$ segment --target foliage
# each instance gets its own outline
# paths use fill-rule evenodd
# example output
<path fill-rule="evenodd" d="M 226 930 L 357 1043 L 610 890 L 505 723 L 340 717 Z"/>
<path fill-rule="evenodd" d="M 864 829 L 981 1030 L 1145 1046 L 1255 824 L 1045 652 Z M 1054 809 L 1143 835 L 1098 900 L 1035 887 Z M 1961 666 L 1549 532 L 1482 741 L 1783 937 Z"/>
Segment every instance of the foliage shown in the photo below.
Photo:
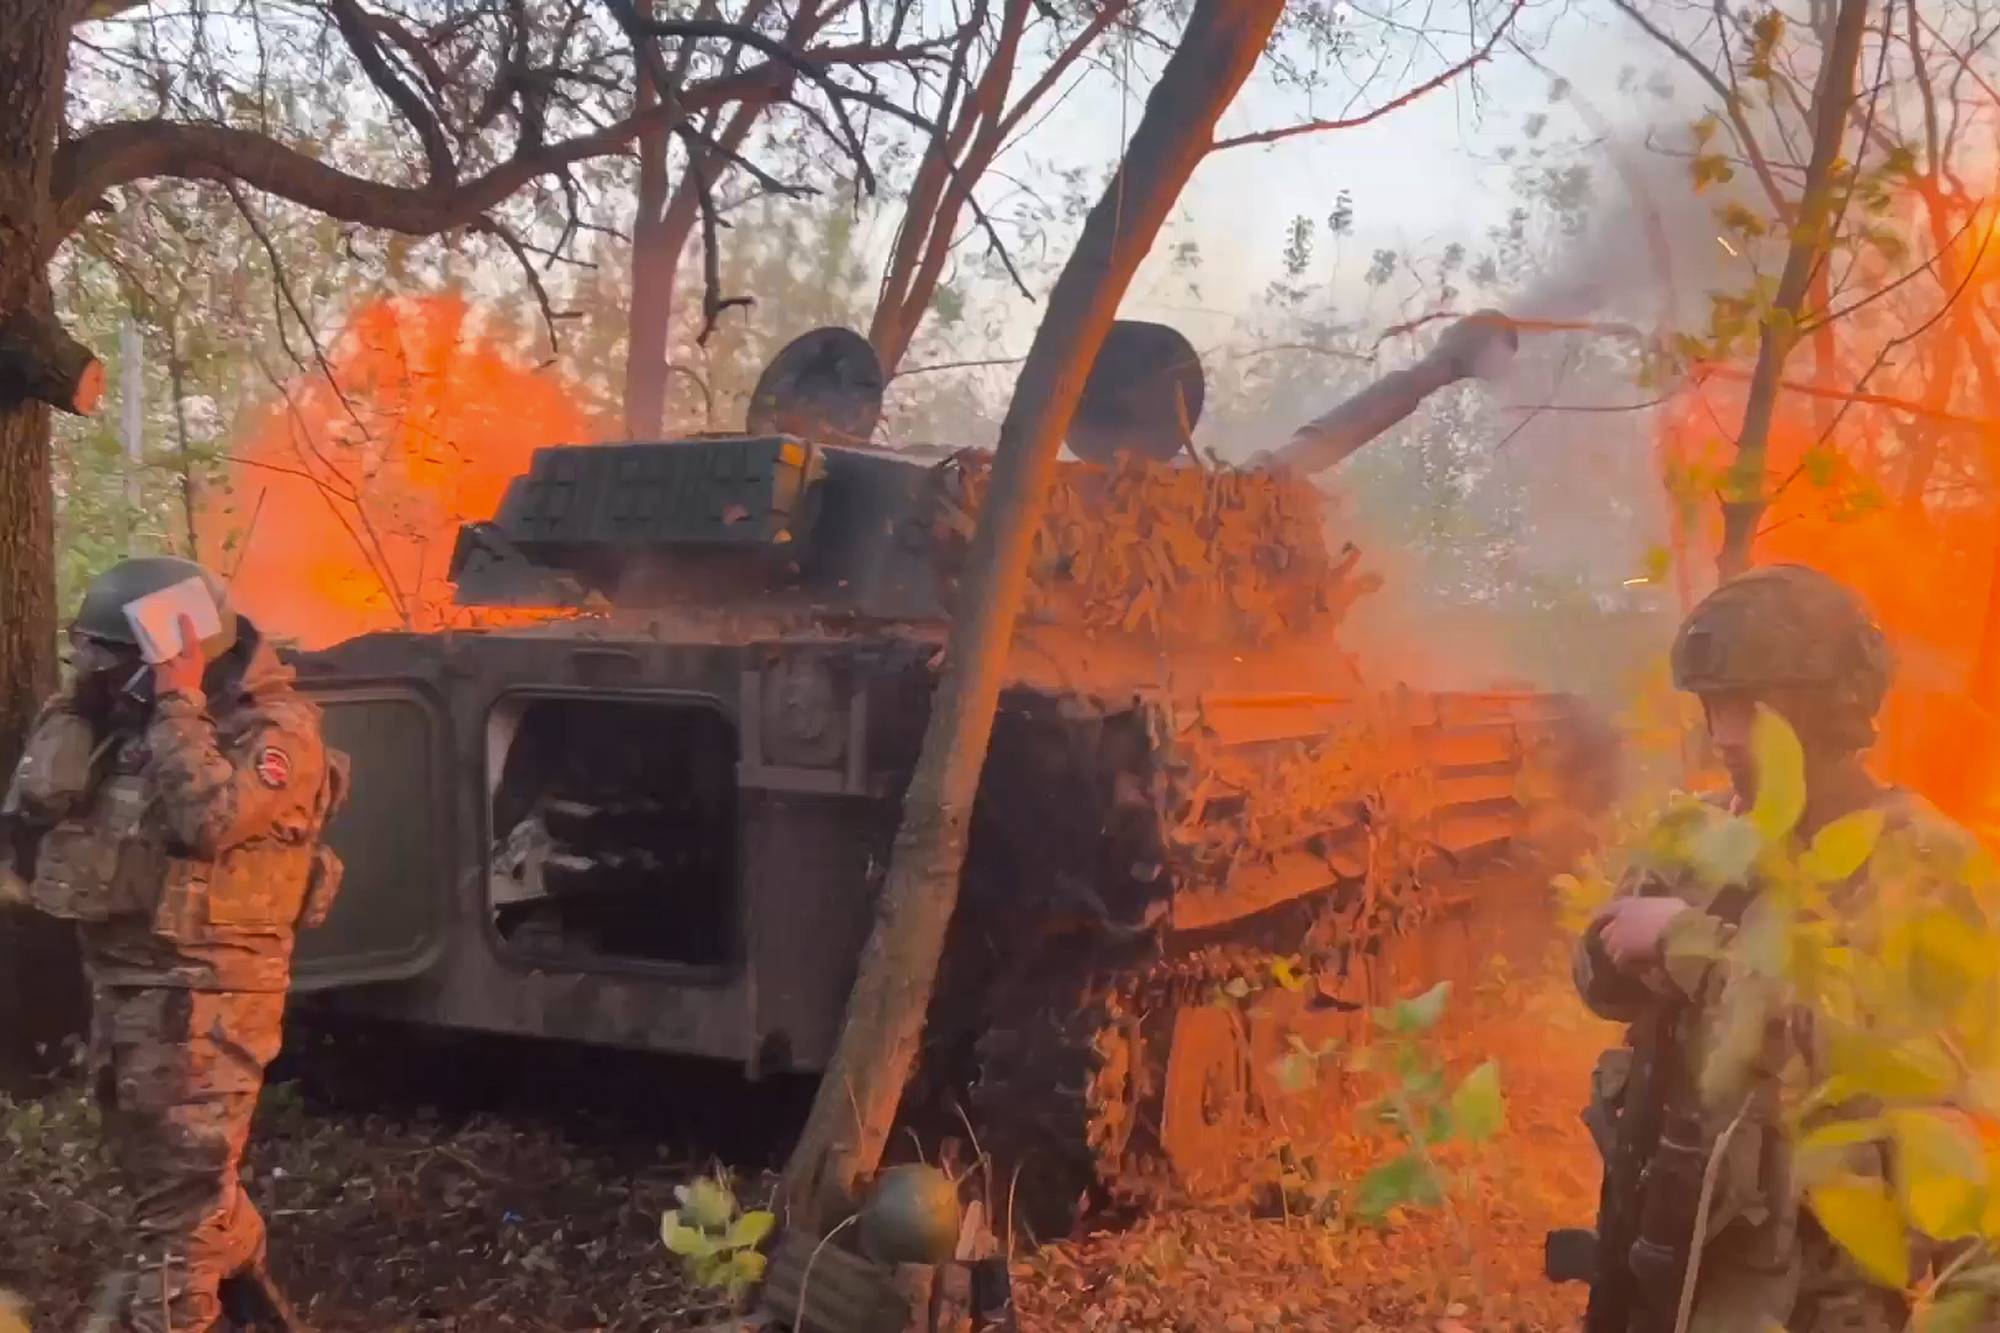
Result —
<path fill-rule="evenodd" d="M 1453 1087 L 1448 1087 L 1444 1069 L 1422 1041 L 1442 1020 L 1451 983 L 1442 981 L 1423 994 L 1373 1012 L 1372 1019 L 1384 1041 L 1356 1054 L 1349 1067 L 1377 1072 L 1389 1080 L 1386 1092 L 1362 1113 L 1396 1155 L 1373 1168 L 1360 1182 L 1353 1205 L 1358 1216 L 1378 1222 L 1400 1207 L 1436 1207 L 1445 1202 L 1445 1181 L 1433 1151 L 1449 1142 L 1483 1143 L 1494 1137 L 1504 1125 L 1505 1109 L 1497 1064 L 1490 1060 L 1475 1068 Z"/>
<path fill-rule="evenodd" d="M 698 1287 L 721 1291 L 736 1301 L 763 1276 L 767 1259 L 758 1249 L 777 1223 L 775 1214 L 767 1210 L 742 1210 L 726 1178 L 717 1173 L 674 1188 L 680 1207 L 664 1212 L 661 1222 L 661 1238 L 667 1249 L 680 1258 L 689 1277 Z"/>
<path fill-rule="evenodd" d="M 1385 1080 L 1387 1090 L 1361 1110 L 1364 1123 L 1393 1155 L 1370 1170 L 1357 1185 L 1350 1206 L 1357 1216 L 1376 1223 L 1402 1207 L 1430 1208 L 1444 1204 L 1446 1180 L 1433 1151 L 1448 1143 L 1485 1144 L 1504 1126 L 1505 1110 L 1497 1063 L 1488 1060 L 1453 1086 L 1425 1040 L 1443 1017 L 1451 983 L 1443 981 L 1426 992 L 1371 1014 L 1380 1038 L 1379 1044 L 1353 1052 L 1346 1065 L 1351 1072 L 1372 1072 Z M 1339 1054 L 1339 1044 L 1330 1040 L 1311 1047 L 1294 1034 L 1288 1052 L 1275 1061 L 1272 1072 L 1283 1091 L 1296 1093 L 1316 1085 L 1322 1064 Z M 1317 1163 L 1288 1147 L 1281 1155 L 1281 1188 L 1324 1194 Z M 1275 960 L 1272 969 L 1282 985 L 1290 974 L 1286 960 Z"/>
<path fill-rule="evenodd" d="M 1967 837 L 1924 812 L 1893 821 L 1879 808 L 1861 809 L 1799 836 L 1806 799 L 1804 759 L 1797 737 L 1777 713 L 1761 708 L 1752 739 L 1759 788 L 1751 809 L 1737 816 L 1685 797 L 1675 800 L 1626 855 L 1675 877 L 1697 901 L 1729 884 L 1753 883 L 1758 890 L 1737 931 L 1720 936 L 1718 1022 L 1699 1072 L 1703 1093 L 1724 1116 L 1744 1098 L 1772 1027 L 1790 1015 L 1811 1014 L 1815 1040 L 1786 1073 L 1785 1125 L 1794 1145 L 1797 1185 L 1819 1221 L 1875 1282 L 1901 1288 L 1913 1280 L 1913 1244 L 1962 1246 L 1922 1297 L 1941 1318 L 2000 1279 L 2000 927 L 1994 914 L 2000 882 L 1991 858 Z M 1602 873 L 1578 877 L 1578 893 L 1609 889 Z"/>

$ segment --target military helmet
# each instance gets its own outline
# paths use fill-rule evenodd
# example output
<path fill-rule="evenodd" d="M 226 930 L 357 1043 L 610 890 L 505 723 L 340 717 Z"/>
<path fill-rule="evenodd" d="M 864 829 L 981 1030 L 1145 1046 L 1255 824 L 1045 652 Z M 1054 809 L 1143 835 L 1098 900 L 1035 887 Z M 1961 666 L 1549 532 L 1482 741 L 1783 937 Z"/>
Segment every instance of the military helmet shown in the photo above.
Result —
<path fill-rule="evenodd" d="M 75 633 L 108 643 L 137 646 L 137 638 L 125 616 L 124 607 L 131 601 L 198 577 L 214 598 L 222 627 L 219 633 L 204 641 L 203 647 L 211 659 L 233 647 L 237 639 L 237 617 L 229 605 L 226 588 L 214 574 L 194 561 L 167 555 L 125 558 L 98 576 L 88 587 L 71 628 Z"/>
<path fill-rule="evenodd" d="M 1839 741 L 1863 748 L 1874 739 L 1872 720 L 1886 696 L 1893 666 L 1887 640 L 1855 593 L 1828 575 L 1793 563 L 1758 568 L 1722 584 L 1692 610 L 1677 634 L 1670 657 L 1675 687 L 1695 693 L 1760 692 L 1776 689 L 1822 692 L 1830 706 L 1824 720 L 1835 728 Z"/>

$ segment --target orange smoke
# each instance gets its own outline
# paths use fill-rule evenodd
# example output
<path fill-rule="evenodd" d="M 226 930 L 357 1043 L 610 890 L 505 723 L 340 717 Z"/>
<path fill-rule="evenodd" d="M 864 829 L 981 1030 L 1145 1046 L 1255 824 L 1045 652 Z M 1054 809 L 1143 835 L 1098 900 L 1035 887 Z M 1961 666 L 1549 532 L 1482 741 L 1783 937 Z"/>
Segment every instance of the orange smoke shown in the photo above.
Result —
<path fill-rule="evenodd" d="M 2000 416 L 2000 402 L 1980 402 L 1974 377 L 1959 374 L 1960 393 L 1931 381 L 1943 339 L 1965 336 L 1971 321 L 1942 320 L 1920 333 L 1902 371 L 1867 378 L 1868 401 L 1841 402 L 1855 390 L 1867 363 L 1829 375 L 1819 370 L 1813 348 L 1799 347 L 1787 366 L 1793 381 L 1810 377 L 1819 393 L 1782 392 L 1769 443 L 1769 488 L 1775 492 L 1754 544 L 1757 563 L 1790 561 L 1818 568 L 1850 585 L 1868 602 L 1893 643 L 1898 667 L 1873 761 L 1883 779 L 1909 786 L 1984 835 L 2000 834 L 2000 680 L 1999 643 L 2000 504 L 1995 433 L 1981 419 Z M 1702 565 L 1721 542 L 1715 492 L 1743 411 L 1744 385 L 1734 375 L 1701 377 L 1682 394 L 1664 420 L 1662 462 L 1694 518 L 1689 557 Z M 1929 414 L 1882 400 L 1937 408 Z M 1921 320 L 1911 318 L 1899 327 L 1915 332 Z"/>
<path fill-rule="evenodd" d="M 525 471 L 536 447 L 591 441 L 600 435 L 576 388 L 554 370 L 531 367 L 459 295 L 372 299 L 357 308 L 328 350 L 328 372 L 301 378 L 265 411 L 233 455 L 226 493 L 209 497 L 204 556 L 229 576 L 236 603 L 269 632 L 316 648 L 372 630 L 491 623 L 495 614 L 452 607 L 448 566 L 458 526 L 493 515 L 509 478 Z"/>

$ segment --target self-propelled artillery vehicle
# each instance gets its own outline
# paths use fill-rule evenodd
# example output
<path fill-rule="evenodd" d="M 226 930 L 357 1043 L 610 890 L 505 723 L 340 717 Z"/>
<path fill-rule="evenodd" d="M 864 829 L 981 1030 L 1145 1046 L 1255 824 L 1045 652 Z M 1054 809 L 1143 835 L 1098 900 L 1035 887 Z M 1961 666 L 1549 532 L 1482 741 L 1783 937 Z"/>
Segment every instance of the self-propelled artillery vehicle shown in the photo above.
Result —
<path fill-rule="evenodd" d="M 987 472 L 978 452 L 875 446 L 882 378 L 864 341 L 839 329 L 801 338 L 765 374 L 743 434 L 543 449 L 489 520 L 464 527 L 452 563 L 458 603 L 492 622 L 472 630 L 373 633 L 295 658 L 303 686 L 325 707 L 329 740 L 353 758 L 352 796 L 329 833 L 347 876 L 330 921 L 301 939 L 296 984 L 316 1010 L 710 1058 L 759 1073 L 821 1070 L 832 1053 L 942 660 L 956 576 Z M 1185 437 L 1201 409 L 1201 374 L 1184 339 L 1157 326 L 1120 325 L 1094 371 L 1038 538 L 1032 586 L 973 816 L 962 895 L 932 1010 L 911 1114 L 950 1108 L 1011 1171 L 1018 1218 L 1046 1235 L 1090 1197 L 1235 1190 L 1245 1181 L 1243 1139 L 1276 1102 L 1267 1069 L 1293 1036 L 1380 996 L 1384 948 L 1488 883 L 1490 866 L 1529 854 L 1549 798 L 1596 780 L 1577 703 L 1532 693 L 1422 694 L 1363 685 L 1332 635 L 1344 606 L 1368 588 L 1351 551 L 1328 549 L 1318 494 L 1298 476 L 1204 463 Z M 1455 373 L 1450 363 L 1384 411 L 1379 390 L 1357 428 L 1377 434 Z M 1456 357 L 1492 332 L 1468 325 L 1433 357 Z"/>

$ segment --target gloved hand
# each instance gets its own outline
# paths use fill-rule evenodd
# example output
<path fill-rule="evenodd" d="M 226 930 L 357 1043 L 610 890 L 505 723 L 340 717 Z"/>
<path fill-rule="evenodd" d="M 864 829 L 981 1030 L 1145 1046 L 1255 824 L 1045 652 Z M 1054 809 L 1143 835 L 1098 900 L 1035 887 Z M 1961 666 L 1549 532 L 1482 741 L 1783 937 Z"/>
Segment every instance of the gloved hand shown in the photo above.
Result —
<path fill-rule="evenodd" d="M 1599 937 L 1606 953 L 1621 969 L 1635 973 L 1661 961 L 1664 932 L 1668 924 L 1690 907 L 1677 897 L 1622 897 L 1599 914 Z"/>

